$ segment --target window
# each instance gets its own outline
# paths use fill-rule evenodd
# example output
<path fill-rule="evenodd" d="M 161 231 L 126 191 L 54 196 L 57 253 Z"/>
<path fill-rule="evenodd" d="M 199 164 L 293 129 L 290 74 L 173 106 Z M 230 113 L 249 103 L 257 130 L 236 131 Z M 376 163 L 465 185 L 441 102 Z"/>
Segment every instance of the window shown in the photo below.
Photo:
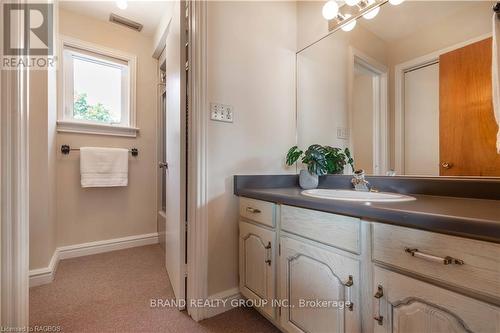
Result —
<path fill-rule="evenodd" d="M 135 127 L 134 97 L 135 87 L 135 58 L 121 53 L 79 42 L 65 40 L 62 44 L 62 57 L 63 61 L 60 87 L 61 103 L 58 125 L 58 131 L 80 132 L 98 134 L 129 136 L 135 136 L 137 131 Z"/>

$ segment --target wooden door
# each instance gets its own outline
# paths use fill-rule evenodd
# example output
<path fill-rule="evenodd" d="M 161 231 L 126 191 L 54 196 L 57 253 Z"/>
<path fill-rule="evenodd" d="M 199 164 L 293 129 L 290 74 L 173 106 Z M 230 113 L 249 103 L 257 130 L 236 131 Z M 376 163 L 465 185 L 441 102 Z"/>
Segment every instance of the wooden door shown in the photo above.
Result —
<path fill-rule="evenodd" d="M 492 60 L 492 39 L 488 38 L 442 55 L 439 60 L 440 70 L 440 175 L 447 176 L 500 176 L 500 156 L 496 150 L 496 139 L 498 127 L 494 117 L 492 101 L 492 76 L 491 72 Z"/>
<path fill-rule="evenodd" d="M 275 308 L 272 302 L 275 298 L 275 266 L 275 232 L 263 227 L 240 221 L 239 252 L 240 291 L 246 298 L 254 301 L 257 309 L 263 312 L 271 318 L 275 318 Z"/>
<path fill-rule="evenodd" d="M 281 306 L 281 324 L 287 332 L 301 333 L 305 332 L 316 333 L 325 333 L 346 332 L 351 333 L 360 332 L 359 273 L 359 262 L 347 256 L 283 236 L 280 241 L 281 252 L 280 257 L 280 300 L 288 306 Z M 325 301 L 331 303 L 314 305 L 314 301 Z M 352 302 L 352 311 L 344 302 Z M 334 302 L 339 302 L 336 307 Z"/>
<path fill-rule="evenodd" d="M 379 322 L 381 325 L 375 324 L 374 333 L 468 333 L 472 332 L 493 333 L 500 331 L 500 308 L 491 305 L 406 276 L 377 267 L 374 267 L 374 295 L 380 285 L 383 295 L 379 298 L 374 298 L 374 318 L 380 318 Z"/>

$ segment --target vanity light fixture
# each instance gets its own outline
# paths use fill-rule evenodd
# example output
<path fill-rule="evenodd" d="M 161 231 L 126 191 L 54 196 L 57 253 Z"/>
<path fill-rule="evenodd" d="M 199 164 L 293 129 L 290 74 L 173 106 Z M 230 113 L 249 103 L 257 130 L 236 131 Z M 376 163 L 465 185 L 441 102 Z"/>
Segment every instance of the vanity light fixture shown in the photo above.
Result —
<path fill-rule="evenodd" d="M 378 14 L 380 10 L 380 7 L 377 7 L 369 11 L 365 14 L 363 16 L 364 19 L 370 20 L 376 17 Z"/>
<path fill-rule="evenodd" d="M 392 5 L 398 5 L 402 3 L 403 2 L 405 1 L 403 0 L 389 0 L 389 3 Z"/>
<path fill-rule="evenodd" d="M 341 26 L 341 29 L 346 32 L 348 32 L 354 29 L 356 25 L 357 21 L 355 20 L 353 20 L 346 24 Z M 343 17 L 342 21 L 349 19 L 352 15 L 350 14 L 346 14 L 341 17 Z M 340 13 L 339 16 L 341 16 Z"/>
<path fill-rule="evenodd" d="M 117 7 L 122 10 L 123 10 L 127 9 L 128 5 L 127 0 L 117 0 L 116 3 Z"/>
<path fill-rule="evenodd" d="M 380 6 L 390 1 L 397 3 L 403 2 L 405 0 L 344 0 L 343 5 L 353 6 L 353 9 L 347 9 L 347 13 L 342 13 L 339 4 L 333 0 L 329 0 L 323 5 L 322 12 L 323 16 L 328 22 L 328 30 L 332 32 L 339 28 L 347 32 L 354 29 L 356 25 L 356 20 L 361 17 L 369 20 L 374 18 L 380 13 Z M 345 8 L 346 6 L 341 7 Z"/>
<path fill-rule="evenodd" d="M 349 6 L 354 6 L 358 4 L 361 0 L 345 0 L 345 3 Z"/>
<path fill-rule="evenodd" d="M 339 12 L 339 7 L 336 1 L 335 0 L 331 0 L 327 2 L 323 5 L 322 12 L 323 17 L 327 20 L 330 20 L 336 17 L 338 17 L 337 16 Z"/>

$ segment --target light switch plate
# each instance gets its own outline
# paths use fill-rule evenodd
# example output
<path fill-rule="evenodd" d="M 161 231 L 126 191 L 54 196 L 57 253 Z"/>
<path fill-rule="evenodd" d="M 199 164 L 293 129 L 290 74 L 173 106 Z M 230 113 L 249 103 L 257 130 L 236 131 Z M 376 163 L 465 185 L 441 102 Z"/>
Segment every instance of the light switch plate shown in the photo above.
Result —
<path fill-rule="evenodd" d="M 232 123 L 233 121 L 233 107 L 230 105 L 226 105 L 218 103 L 212 103 L 210 104 L 211 116 L 211 120 L 223 122 Z"/>

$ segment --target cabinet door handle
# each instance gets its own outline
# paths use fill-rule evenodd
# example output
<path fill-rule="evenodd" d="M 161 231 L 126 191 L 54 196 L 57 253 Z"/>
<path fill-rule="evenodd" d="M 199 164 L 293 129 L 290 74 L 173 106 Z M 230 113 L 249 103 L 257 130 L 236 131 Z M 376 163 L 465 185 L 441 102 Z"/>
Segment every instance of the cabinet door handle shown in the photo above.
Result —
<path fill-rule="evenodd" d="M 376 302 L 377 306 L 377 308 L 376 315 L 372 318 L 377 321 L 378 325 L 382 326 L 384 317 L 381 315 L 380 311 L 380 307 L 381 299 L 384 295 L 383 291 L 383 287 L 380 285 L 378 285 L 377 290 L 377 291 L 374 296 L 374 298 L 378 301 Z"/>
<path fill-rule="evenodd" d="M 246 210 L 248 213 L 257 214 L 262 212 L 258 209 L 250 207 L 246 207 Z"/>
<path fill-rule="evenodd" d="M 271 241 L 270 243 L 269 241 L 267 246 L 265 246 L 266 252 L 266 258 L 265 263 L 271 266 L 272 260 L 271 261 L 272 252 L 272 248 Z"/>
<path fill-rule="evenodd" d="M 353 311 L 353 305 L 354 305 L 352 301 L 352 292 L 351 288 L 353 285 L 354 284 L 352 275 L 349 275 L 348 280 L 344 285 L 346 288 L 346 297 L 347 309 L 348 307 L 349 311 Z"/>
<path fill-rule="evenodd" d="M 464 265 L 464 261 L 463 260 L 454 258 L 450 256 L 442 257 L 440 257 L 425 253 L 419 251 L 418 249 L 414 248 L 413 249 L 406 247 L 405 252 L 410 254 L 414 257 L 420 258 L 429 261 L 440 263 L 446 265 L 454 264 L 459 265 Z"/>

